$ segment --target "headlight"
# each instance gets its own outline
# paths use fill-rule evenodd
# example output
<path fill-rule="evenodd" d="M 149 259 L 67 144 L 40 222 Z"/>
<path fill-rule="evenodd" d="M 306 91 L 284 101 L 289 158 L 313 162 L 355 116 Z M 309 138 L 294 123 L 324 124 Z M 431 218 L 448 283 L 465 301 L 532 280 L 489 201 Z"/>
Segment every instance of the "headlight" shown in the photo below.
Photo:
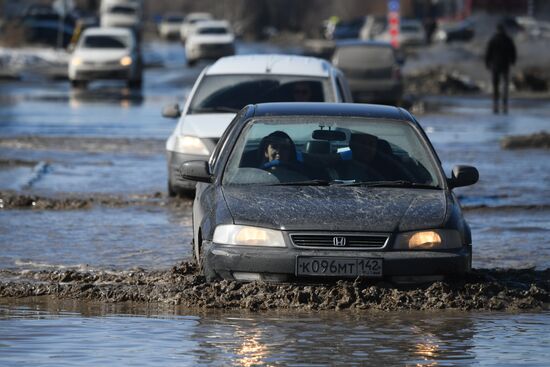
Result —
<path fill-rule="evenodd" d="M 419 231 L 399 234 L 396 239 L 394 249 L 405 250 L 415 250 L 450 249 L 458 248 L 462 247 L 462 240 L 459 232 L 455 230 L 426 230 L 424 231 Z"/>
<path fill-rule="evenodd" d="M 209 156 L 210 152 L 201 140 L 200 138 L 192 136 L 177 136 L 176 139 L 175 149 L 177 152 L 189 154 L 200 155 L 204 155 Z"/>
<path fill-rule="evenodd" d="M 71 60 L 72 65 L 77 66 L 81 65 L 82 63 L 82 59 L 79 57 L 73 57 Z"/>
<path fill-rule="evenodd" d="M 256 227 L 236 225 L 220 225 L 216 227 L 214 234 L 213 242 L 219 244 L 246 246 L 280 247 L 285 247 L 284 239 L 281 231 Z"/>
<path fill-rule="evenodd" d="M 129 56 L 124 56 L 124 57 L 120 59 L 120 64 L 123 66 L 130 66 L 132 63 L 132 58 Z"/>

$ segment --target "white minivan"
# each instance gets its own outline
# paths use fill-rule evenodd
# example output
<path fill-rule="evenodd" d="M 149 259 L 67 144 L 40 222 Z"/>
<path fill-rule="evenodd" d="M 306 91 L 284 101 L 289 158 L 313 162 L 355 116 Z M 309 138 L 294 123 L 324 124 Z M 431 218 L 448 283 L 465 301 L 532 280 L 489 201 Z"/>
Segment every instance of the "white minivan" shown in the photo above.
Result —
<path fill-rule="evenodd" d="M 180 166 L 186 161 L 197 160 L 207 160 L 224 131 L 239 110 L 246 105 L 267 102 L 352 102 L 351 92 L 343 73 L 325 60 L 312 57 L 285 55 L 240 55 L 221 58 L 203 70 L 194 85 L 182 110 L 178 105 L 166 106 L 163 111 L 163 117 L 180 119 L 166 143 L 168 170 L 168 192 L 170 196 L 181 194 L 189 195 L 194 193 L 196 182 L 182 179 L 179 173 Z"/>

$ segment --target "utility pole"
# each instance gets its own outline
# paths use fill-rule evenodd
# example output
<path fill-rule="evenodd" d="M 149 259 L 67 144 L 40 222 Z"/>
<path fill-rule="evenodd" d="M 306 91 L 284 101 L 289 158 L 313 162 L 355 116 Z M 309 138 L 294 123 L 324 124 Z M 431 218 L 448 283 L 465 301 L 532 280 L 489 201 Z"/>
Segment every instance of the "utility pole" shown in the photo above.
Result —
<path fill-rule="evenodd" d="M 64 31 L 65 25 L 65 19 L 67 11 L 67 7 L 66 0 L 58 0 L 59 7 L 58 11 L 59 15 L 58 29 L 57 36 L 57 48 L 59 49 L 63 48 Z"/>

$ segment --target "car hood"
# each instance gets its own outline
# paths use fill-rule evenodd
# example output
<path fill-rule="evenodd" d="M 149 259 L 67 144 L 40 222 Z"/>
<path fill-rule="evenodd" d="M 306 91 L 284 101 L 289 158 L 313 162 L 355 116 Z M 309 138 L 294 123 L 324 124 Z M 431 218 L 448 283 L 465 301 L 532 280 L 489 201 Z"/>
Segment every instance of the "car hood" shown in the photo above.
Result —
<path fill-rule="evenodd" d="M 223 191 L 226 202 L 236 224 L 257 226 L 277 229 L 294 230 L 354 231 L 390 232 L 423 229 L 441 226 L 445 219 L 447 203 L 446 193 L 442 190 L 407 189 L 393 188 L 339 187 L 324 186 L 320 187 L 303 186 L 299 187 L 281 186 L 243 186 L 224 186 Z"/>
<path fill-rule="evenodd" d="M 219 138 L 223 133 L 236 114 L 231 113 L 208 113 L 206 114 L 195 114 L 183 116 L 181 121 L 179 122 L 177 131 L 179 135 L 187 135 L 196 136 L 200 138 Z"/>
<path fill-rule="evenodd" d="M 130 54 L 130 51 L 127 49 L 81 49 L 74 51 L 73 57 L 78 57 L 85 61 L 100 62 L 109 62 L 116 61 Z"/>

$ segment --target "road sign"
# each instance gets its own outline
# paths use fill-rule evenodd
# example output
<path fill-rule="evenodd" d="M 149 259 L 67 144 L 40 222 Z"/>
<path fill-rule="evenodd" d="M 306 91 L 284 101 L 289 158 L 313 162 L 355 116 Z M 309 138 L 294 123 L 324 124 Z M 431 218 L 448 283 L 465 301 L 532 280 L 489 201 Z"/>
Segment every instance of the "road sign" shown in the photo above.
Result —
<path fill-rule="evenodd" d="M 388 0 L 388 19 L 390 38 L 390 43 L 396 48 L 400 47 L 399 46 L 400 20 L 400 0 Z"/>

